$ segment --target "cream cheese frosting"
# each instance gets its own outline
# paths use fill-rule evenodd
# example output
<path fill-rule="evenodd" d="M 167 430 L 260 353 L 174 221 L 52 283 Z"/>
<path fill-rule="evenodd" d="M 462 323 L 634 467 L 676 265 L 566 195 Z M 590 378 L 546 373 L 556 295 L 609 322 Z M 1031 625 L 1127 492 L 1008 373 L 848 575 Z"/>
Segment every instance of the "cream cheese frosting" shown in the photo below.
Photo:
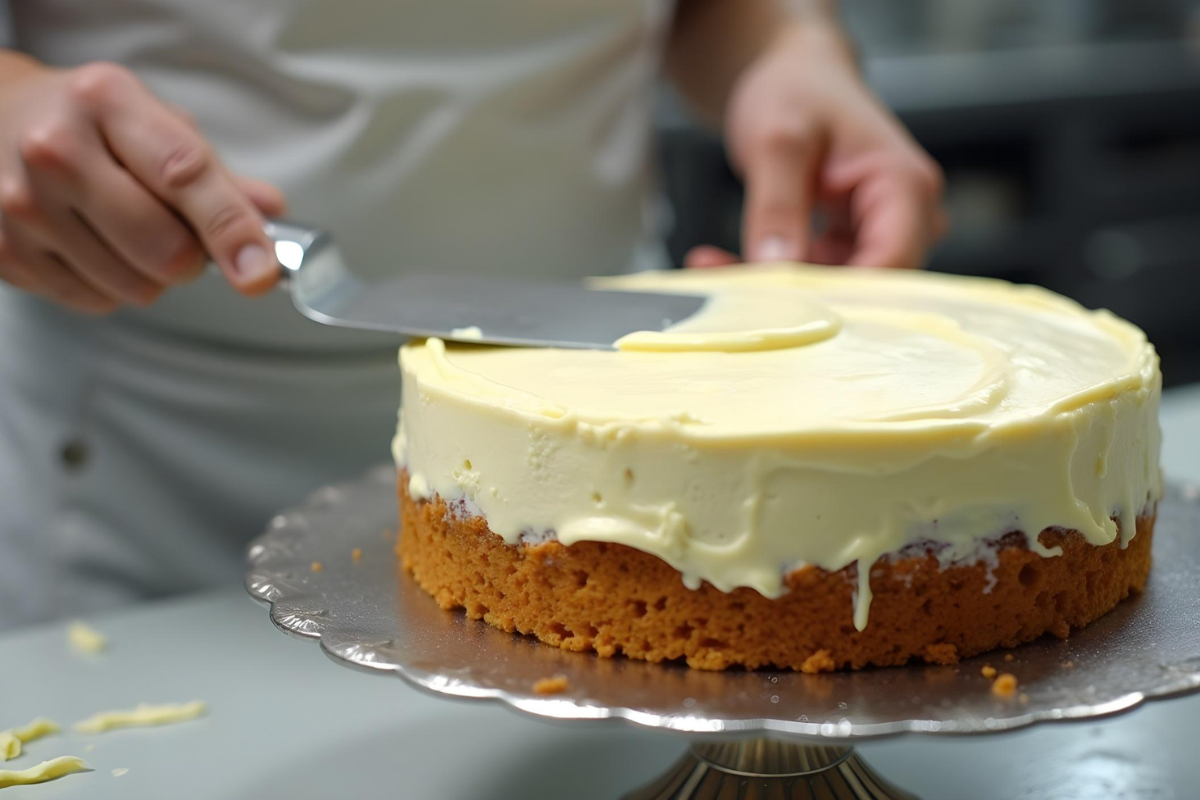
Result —
<path fill-rule="evenodd" d="M 25 744 L 60 731 L 60 726 L 51 720 L 39 717 L 25 725 L 0 732 L 0 761 L 11 760 L 21 755 Z"/>
<path fill-rule="evenodd" d="M 746 585 L 771 598 L 781 594 L 785 573 L 807 564 L 833 571 L 858 563 L 855 625 L 868 625 L 870 564 L 913 543 L 933 542 L 943 564 L 987 557 L 979 543 L 1018 529 L 1032 535 L 1028 546 L 1048 558 L 1058 554 L 1033 538 L 1048 526 L 1075 529 L 1096 546 L 1135 534 L 1135 516 L 1161 496 L 1158 413 L 1161 384 L 1157 355 L 1141 330 L 1105 311 L 1091 311 L 1046 290 L 997 281 L 922 273 L 766 264 L 732 269 L 649 273 L 599 281 L 614 289 L 703 293 L 710 298 L 698 315 L 664 332 L 633 333 L 608 351 L 492 347 L 428 339 L 401 348 L 404 401 L 393 449 L 397 465 L 408 469 L 412 496 L 462 500 L 508 543 L 552 535 L 565 544 L 587 540 L 616 542 L 655 554 L 680 571 L 689 588 L 706 581 L 724 592 Z"/>
<path fill-rule="evenodd" d="M 78 652 L 88 654 L 99 654 L 108 648 L 108 638 L 82 621 L 77 620 L 70 623 L 67 630 L 68 642 L 72 648 Z"/>
<path fill-rule="evenodd" d="M 199 717 L 206 713 L 207 707 L 203 701 L 192 701 L 187 703 L 154 705 L 144 703 L 138 704 L 133 710 L 119 710 L 100 712 L 74 724 L 73 729 L 80 733 L 100 733 L 119 728 L 156 726 L 190 721 Z"/>
<path fill-rule="evenodd" d="M 88 771 L 92 769 L 83 759 L 72 756 L 61 756 L 38 764 L 23 770 L 6 770 L 0 769 L 0 789 L 18 786 L 36 784 L 50 781 L 72 773 Z"/>

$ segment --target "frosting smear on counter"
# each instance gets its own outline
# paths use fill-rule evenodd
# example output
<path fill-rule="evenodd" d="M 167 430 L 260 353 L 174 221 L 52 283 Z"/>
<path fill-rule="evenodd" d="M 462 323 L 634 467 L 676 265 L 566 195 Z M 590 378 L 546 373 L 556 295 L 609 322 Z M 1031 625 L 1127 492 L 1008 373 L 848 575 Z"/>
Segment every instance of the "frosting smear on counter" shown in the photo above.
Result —
<path fill-rule="evenodd" d="M 91 770 L 90 766 L 83 759 L 72 756 L 61 756 L 38 764 L 23 770 L 6 770 L 0 769 L 0 789 L 24 785 L 30 785 L 50 781 L 69 774 Z"/>
<path fill-rule="evenodd" d="M 132 727 L 155 726 L 190 721 L 203 715 L 208 708 L 203 701 L 192 701 L 187 703 L 154 705 L 142 703 L 131 710 L 120 710 L 100 712 L 74 724 L 72 729 L 81 733 L 100 733 L 119 728 Z"/>
<path fill-rule="evenodd" d="M 67 633 L 68 641 L 72 648 L 78 652 L 89 654 L 99 654 L 108 648 L 108 638 L 82 621 L 75 620 L 68 625 Z"/>
<path fill-rule="evenodd" d="M 409 343 L 400 350 L 405 400 L 394 445 L 395 461 L 408 470 L 413 497 L 462 499 L 509 543 L 551 533 L 565 544 L 586 540 L 618 542 L 659 556 L 681 572 L 688 587 L 706 581 L 725 592 L 746 585 L 772 598 L 782 593 L 785 572 L 807 564 L 833 571 L 859 564 L 855 624 L 861 631 L 868 622 L 870 564 L 912 543 L 933 542 L 943 563 L 981 558 L 979 543 L 1018 529 L 1031 534 L 1056 526 L 1078 530 L 1094 545 L 1112 541 L 1135 533 L 1134 517 L 1161 496 L 1157 410 L 1162 385 L 1157 356 L 1142 331 L 1105 311 L 1093 312 L 1048 291 L 996 281 L 907 272 L 777 265 L 701 271 L 651 273 L 598 281 L 615 289 L 706 293 L 712 298 L 697 316 L 662 333 L 644 332 L 620 340 L 615 351 L 501 348 L 429 340 Z M 1058 554 L 1030 537 L 1029 547 L 1047 557 Z"/>
<path fill-rule="evenodd" d="M 28 724 L 0 732 L 0 761 L 11 760 L 21 755 L 24 744 L 28 743 L 60 731 L 60 726 L 51 720 L 39 717 L 33 720 Z"/>

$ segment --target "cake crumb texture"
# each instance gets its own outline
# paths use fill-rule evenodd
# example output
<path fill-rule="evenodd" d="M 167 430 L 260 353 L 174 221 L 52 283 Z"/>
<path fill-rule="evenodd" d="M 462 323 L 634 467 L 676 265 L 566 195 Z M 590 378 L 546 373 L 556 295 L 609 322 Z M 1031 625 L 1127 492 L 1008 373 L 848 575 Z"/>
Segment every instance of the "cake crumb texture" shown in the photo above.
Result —
<path fill-rule="evenodd" d="M 829 651 L 825 649 L 822 649 L 817 651 L 804 660 L 800 667 L 800 671 L 809 674 L 832 671 L 836 668 L 836 664 L 831 657 Z"/>
<path fill-rule="evenodd" d="M 869 625 L 861 632 L 854 628 L 852 595 L 858 575 L 854 564 L 833 573 L 810 565 L 786 575 L 787 593 L 774 600 L 746 587 L 725 593 L 704 582 L 696 591 L 685 588 L 678 572 L 656 556 L 624 545 L 585 541 L 567 547 L 553 539 L 535 544 L 507 545 L 482 518 L 451 509 L 439 495 L 417 502 L 407 495 L 407 474 L 401 470 L 399 484 L 403 524 L 397 547 L 401 564 L 444 609 L 459 609 L 502 630 L 532 635 L 562 649 L 653 661 L 683 659 L 692 668 L 718 670 L 736 666 L 817 671 L 903 664 L 913 659 L 943 665 L 1000 647 L 1012 647 L 1050 632 L 1061 637 L 1099 617 L 1145 584 L 1149 568 L 1154 516 L 1138 517 L 1136 535 L 1123 550 L 1118 542 L 1094 547 L 1077 532 L 1048 529 L 1038 537 L 1046 547 L 1061 546 L 1062 556 L 1043 558 L 1027 548 L 1023 534 L 1011 533 L 997 541 L 996 564 L 990 575 L 984 564 L 942 566 L 928 551 L 882 559 L 871 570 L 874 598 Z"/>
<path fill-rule="evenodd" d="M 1016 677 L 1010 673 L 1001 673 L 994 681 L 991 688 L 992 693 L 998 697 L 1005 698 L 1010 698 L 1015 695 L 1018 685 L 1018 681 Z"/>
<path fill-rule="evenodd" d="M 985 665 L 981 670 L 982 676 L 990 680 L 997 676 L 997 670 L 993 667 L 989 665 Z"/>
<path fill-rule="evenodd" d="M 928 663 L 940 665 L 952 665 L 958 663 L 959 658 L 958 649 L 955 644 L 944 642 L 937 642 L 925 645 L 921 657 Z"/>
<path fill-rule="evenodd" d="M 535 694 L 544 695 L 550 695 L 562 693 L 568 689 L 569 685 L 568 679 L 564 676 L 545 677 L 535 681 L 532 688 Z"/>

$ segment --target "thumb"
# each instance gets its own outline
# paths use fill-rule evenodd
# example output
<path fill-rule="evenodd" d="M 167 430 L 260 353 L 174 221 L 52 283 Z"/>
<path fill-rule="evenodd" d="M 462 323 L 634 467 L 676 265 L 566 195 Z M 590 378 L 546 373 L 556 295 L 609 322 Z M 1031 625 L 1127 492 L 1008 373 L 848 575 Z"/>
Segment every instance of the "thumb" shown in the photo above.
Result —
<path fill-rule="evenodd" d="M 823 148 L 814 132 L 783 136 L 764 136 L 751 145 L 743 160 L 746 192 L 742 229 L 743 251 L 748 261 L 802 260 L 809 249 L 817 171 Z"/>
<path fill-rule="evenodd" d="M 287 205 L 284 195 L 277 187 L 257 179 L 231 173 L 230 177 L 236 186 L 265 217 L 279 217 L 286 213 Z M 242 293 L 251 296 L 262 294 L 276 284 L 280 274 L 276 272 L 272 275 L 254 284 L 249 290 L 238 288 Z"/>

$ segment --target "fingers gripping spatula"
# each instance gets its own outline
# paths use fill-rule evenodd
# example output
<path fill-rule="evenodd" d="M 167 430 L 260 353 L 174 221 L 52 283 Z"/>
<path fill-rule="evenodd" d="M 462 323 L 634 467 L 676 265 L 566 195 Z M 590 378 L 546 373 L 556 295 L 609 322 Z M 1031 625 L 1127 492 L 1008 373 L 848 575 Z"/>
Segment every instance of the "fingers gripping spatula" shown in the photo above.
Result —
<path fill-rule="evenodd" d="M 471 276 L 411 273 L 373 282 L 358 279 L 346 266 L 332 237 L 317 228 L 274 220 L 267 225 L 295 307 L 308 318 L 329 325 L 396 332 L 410 337 L 429 337 L 506 345 L 612 350 L 616 339 L 637 331 L 660 331 L 697 313 L 707 300 L 704 296 L 588 289 L 583 283 L 524 280 L 490 276 Z"/>

